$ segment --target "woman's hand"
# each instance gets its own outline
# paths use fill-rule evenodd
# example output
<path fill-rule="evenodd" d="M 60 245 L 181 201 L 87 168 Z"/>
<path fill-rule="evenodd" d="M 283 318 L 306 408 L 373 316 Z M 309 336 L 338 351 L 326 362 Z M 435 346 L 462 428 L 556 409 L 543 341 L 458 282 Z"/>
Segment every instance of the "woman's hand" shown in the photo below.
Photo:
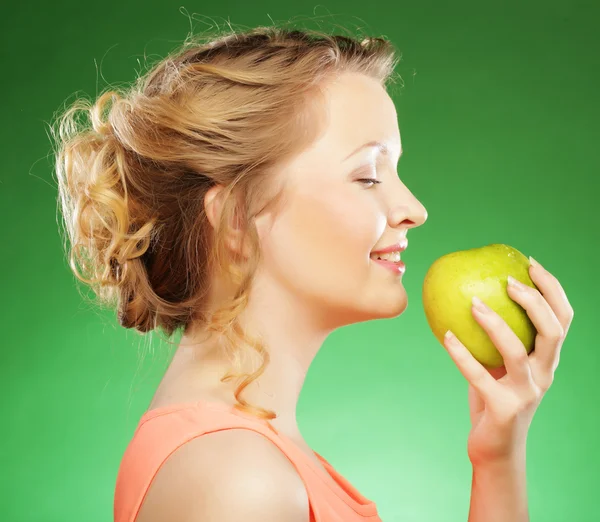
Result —
<path fill-rule="evenodd" d="M 446 339 L 444 344 L 458 368 L 469 383 L 469 404 L 472 427 L 468 440 L 468 454 L 472 464 L 477 465 L 509 460 L 525 449 L 528 430 L 533 416 L 545 393 L 551 385 L 559 362 L 561 348 L 573 318 L 574 312 L 561 285 L 555 277 L 539 265 L 531 264 L 529 271 L 532 279 L 540 291 L 527 286 L 522 290 L 509 284 L 508 289 L 509 296 L 526 310 L 537 331 L 534 351 L 528 356 L 522 342 L 500 316 L 493 311 L 479 312 L 474 306 L 472 312 L 476 320 L 486 332 L 504 359 L 504 367 L 489 370 L 479 363 L 459 341 Z"/>

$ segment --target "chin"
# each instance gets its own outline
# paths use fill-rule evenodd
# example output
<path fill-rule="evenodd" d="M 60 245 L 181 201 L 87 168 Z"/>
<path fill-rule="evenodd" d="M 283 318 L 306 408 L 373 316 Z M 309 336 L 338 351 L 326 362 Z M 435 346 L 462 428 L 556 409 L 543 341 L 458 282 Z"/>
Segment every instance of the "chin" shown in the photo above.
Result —
<path fill-rule="evenodd" d="M 394 318 L 399 316 L 407 309 L 408 301 L 405 294 L 402 298 L 392 302 L 383 303 L 379 303 L 377 309 L 379 312 L 379 317 L 384 318 Z"/>
<path fill-rule="evenodd" d="M 382 318 L 393 318 L 398 317 L 406 310 L 407 306 L 405 305 L 401 307 L 395 309 L 391 309 L 388 311 L 386 311 L 382 314 Z"/>
<path fill-rule="evenodd" d="M 353 322 L 361 322 L 380 319 L 391 319 L 399 316 L 406 310 L 408 302 L 405 300 L 390 304 L 387 306 L 382 306 L 382 303 L 378 303 L 378 306 L 362 311 L 362 314 L 357 314 L 358 320 Z"/>

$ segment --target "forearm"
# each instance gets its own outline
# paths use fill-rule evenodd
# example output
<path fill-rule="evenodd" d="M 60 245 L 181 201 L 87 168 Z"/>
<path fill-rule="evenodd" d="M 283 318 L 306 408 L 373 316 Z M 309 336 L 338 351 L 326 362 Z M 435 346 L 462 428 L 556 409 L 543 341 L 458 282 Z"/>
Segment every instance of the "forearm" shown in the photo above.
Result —
<path fill-rule="evenodd" d="M 473 469 L 471 498 L 468 522 L 529 522 L 526 480 L 526 459 L 523 451 L 523 455 L 508 462 L 489 464 L 474 464 Z"/>

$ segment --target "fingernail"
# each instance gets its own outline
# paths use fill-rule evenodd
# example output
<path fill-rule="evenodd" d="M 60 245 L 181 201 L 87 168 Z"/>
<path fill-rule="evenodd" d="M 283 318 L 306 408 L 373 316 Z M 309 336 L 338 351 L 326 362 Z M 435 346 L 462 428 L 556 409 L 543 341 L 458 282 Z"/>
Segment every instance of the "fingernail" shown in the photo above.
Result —
<path fill-rule="evenodd" d="M 533 268 L 543 268 L 535 259 L 530 256 L 529 257 L 530 263 Z"/>
<path fill-rule="evenodd" d="M 482 313 L 486 313 L 490 311 L 489 307 L 482 302 L 477 296 L 473 296 L 472 298 L 472 302 L 476 310 L 477 310 Z"/>
<path fill-rule="evenodd" d="M 456 342 L 456 338 L 452 332 L 450 331 L 452 330 L 448 330 L 445 334 L 444 338 L 449 342 L 451 343 L 455 343 Z"/>
<path fill-rule="evenodd" d="M 524 285 L 519 281 L 509 275 L 508 278 L 508 284 L 518 290 L 525 290 L 525 285 Z"/>

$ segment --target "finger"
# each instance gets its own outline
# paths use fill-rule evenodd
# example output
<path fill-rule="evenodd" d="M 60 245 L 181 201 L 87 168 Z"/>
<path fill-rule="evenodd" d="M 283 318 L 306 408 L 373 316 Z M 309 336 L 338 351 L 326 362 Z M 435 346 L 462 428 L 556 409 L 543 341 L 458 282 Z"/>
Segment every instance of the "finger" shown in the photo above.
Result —
<path fill-rule="evenodd" d="M 477 418 L 485 409 L 485 403 L 481 396 L 478 392 L 473 386 L 469 384 L 468 389 L 468 400 L 471 424 L 474 425 Z"/>
<path fill-rule="evenodd" d="M 534 263 L 530 264 L 529 271 L 532 279 L 546 300 L 556 316 L 566 336 L 574 315 L 573 309 L 562 286 L 556 277 L 542 267 L 535 259 Z"/>
<path fill-rule="evenodd" d="M 558 363 L 563 341 L 571 325 L 574 314 L 573 310 L 561 285 L 555 277 L 538 264 L 532 264 L 530 267 L 530 274 L 540 293 L 556 318 L 555 330 L 546 334 L 548 338 L 553 339 L 555 343 L 540 352 L 536 357 L 542 367 L 547 371 L 554 371 Z"/>
<path fill-rule="evenodd" d="M 487 305 L 476 298 L 473 298 L 474 303 L 472 309 L 473 315 L 476 320 L 485 331 L 501 354 L 503 358 L 506 371 L 512 381 L 517 385 L 529 388 L 533 381 L 528 355 L 525 347 L 520 339 L 499 314 L 492 310 Z"/>
<path fill-rule="evenodd" d="M 503 377 L 507 374 L 506 368 L 503 364 L 503 366 L 495 368 L 486 368 L 489 373 L 497 380 L 501 379 Z"/>
<path fill-rule="evenodd" d="M 448 331 L 444 339 L 444 345 L 461 373 L 464 377 L 480 395 L 484 401 L 491 401 L 498 388 L 501 386 L 490 374 L 479 361 L 477 361 L 465 346 L 456 337 L 452 332 Z"/>
<path fill-rule="evenodd" d="M 539 291 L 532 289 L 551 312 L 552 316 L 552 326 L 548 326 L 543 334 L 544 340 L 538 351 L 538 342 L 536 339 L 536 351 L 535 360 L 542 372 L 553 375 L 559 360 L 563 341 L 570 327 L 573 317 L 573 310 L 562 287 L 556 278 L 539 265 L 531 264 L 530 269 L 530 274 Z M 543 379 L 548 377 L 543 375 Z"/>

